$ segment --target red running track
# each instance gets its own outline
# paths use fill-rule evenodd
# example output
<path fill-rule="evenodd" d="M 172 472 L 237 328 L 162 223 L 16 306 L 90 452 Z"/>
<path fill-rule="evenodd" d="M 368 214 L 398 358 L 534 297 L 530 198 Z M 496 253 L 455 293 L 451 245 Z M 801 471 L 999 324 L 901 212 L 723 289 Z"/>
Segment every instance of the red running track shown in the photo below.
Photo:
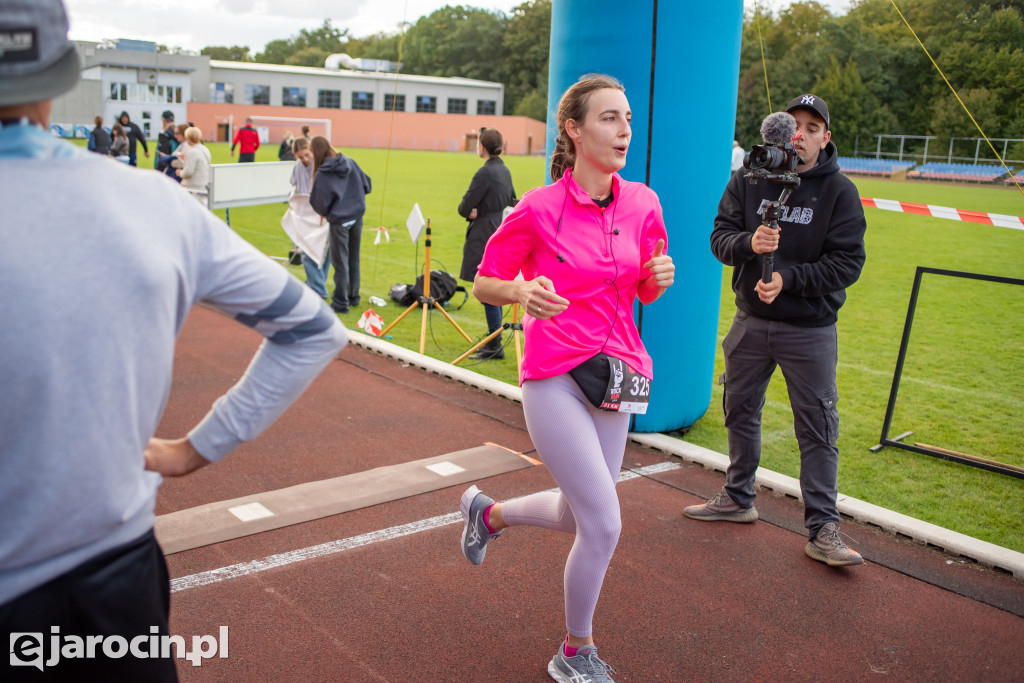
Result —
<path fill-rule="evenodd" d="M 624 528 L 595 617 L 595 635 L 603 658 L 618 669 L 617 681 L 762 680 L 1020 680 L 1024 674 L 1024 583 L 847 519 L 842 529 L 868 561 L 860 567 L 834 570 L 805 557 L 801 507 L 797 501 L 763 491 L 757 503 L 762 520 L 752 525 L 702 523 L 682 517 L 682 508 L 712 495 L 722 486 L 722 475 L 631 444 L 625 458 L 630 469 L 669 462 L 674 469 L 619 484 Z M 469 566 L 459 551 L 460 524 L 449 524 L 172 593 L 171 632 L 183 636 L 218 635 L 220 626 L 229 626 L 229 657 L 208 659 L 198 667 L 179 659 L 178 668 L 182 681 L 545 681 L 547 663 L 564 634 L 560 575 L 572 538 L 540 529 L 512 528 L 490 546 L 483 566 Z M 474 447 L 488 440 L 522 451 L 532 449 L 519 405 L 350 345 L 265 435 L 189 478 L 165 481 L 158 498 L 158 514 L 211 502 Z M 168 556 L 171 577 L 180 582 L 199 573 L 363 535 L 456 512 L 463 485 Z M 159 436 L 181 436 L 242 373 L 261 338 L 209 309 L 195 308 L 178 343 L 174 385 Z M 543 467 L 532 467 L 478 482 L 483 490 L 500 500 L 554 486 Z"/>

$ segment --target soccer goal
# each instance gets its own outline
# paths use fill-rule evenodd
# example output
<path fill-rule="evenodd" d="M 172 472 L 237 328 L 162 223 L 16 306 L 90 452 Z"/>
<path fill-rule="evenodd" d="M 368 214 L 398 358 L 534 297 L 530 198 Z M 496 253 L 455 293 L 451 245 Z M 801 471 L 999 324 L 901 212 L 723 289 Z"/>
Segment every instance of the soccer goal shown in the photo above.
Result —
<path fill-rule="evenodd" d="M 283 140 L 286 132 L 290 132 L 293 137 L 300 137 L 302 126 L 309 126 L 309 137 L 320 135 L 331 141 L 331 120 L 300 117 L 252 116 L 252 124 L 259 134 L 262 144 L 277 144 Z M 235 125 L 240 126 L 245 122 L 235 120 Z"/>
<path fill-rule="evenodd" d="M 876 452 L 889 446 L 1024 479 L 1024 457 L 1019 448 L 1024 439 L 1024 399 L 1020 391 L 1024 376 L 1024 280 L 982 274 L 917 267 L 879 444 L 869 449 Z M 890 431 L 900 432 L 890 439 Z"/>

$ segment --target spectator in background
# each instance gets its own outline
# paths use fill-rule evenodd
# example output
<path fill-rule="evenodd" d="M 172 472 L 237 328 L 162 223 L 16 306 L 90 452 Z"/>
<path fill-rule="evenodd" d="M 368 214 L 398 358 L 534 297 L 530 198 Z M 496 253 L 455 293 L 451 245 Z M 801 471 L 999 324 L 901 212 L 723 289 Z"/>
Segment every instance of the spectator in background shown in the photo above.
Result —
<path fill-rule="evenodd" d="M 210 177 L 211 156 L 209 150 L 202 143 L 202 131 L 196 127 L 188 127 L 183 131 L 184 144 L 179 145 L 179 150 L 183 150 L 183 167 L 176 171 L 183 187 L 187 189 L 203 204 L 207 205 L 208 188 Z"/>
<path fill-rule="evenodd" d="M 503 138 L 499 131 L 493 128 L 482 128 L 477 145 L 478 155 L 486 162 L 474 175 L 470 185 L 459 205 L 458 213 L 468 220 L 460 278 L 470 282 L 474 280 L 488 240 L 501 224 L 504 207 L 515 206 L 517 200 L 510 172 L 500 158 L 503 148 Z M 505 358 L 500 334 L 471 356 L 474 360 L 499 360 Z M 483 303 L 489 334 L 502 329 L 502 307 Z"/>
<path fill-rule="evenodd" d="M 163 161 L 163 173 L 177 182 L 181 182 L 181 178 L 177 171 L 184 167 L 183 157 L 185 150 L 184 144 L 185 138 L 185 131 L 190 127 L 189 124 L 180 124 L 173 127 L 174 151 L 167 155 L 158 157 L 158 163 Z"/>
<path fill-rule="evenodd" d="M 182 476 L 220 459 L 267 428 L 301 393 L 347 342 L 344 328 L 316 296 L 177 187 L 149 173 L 139 173 L 101 159 L 48 133 L 52 99 L 70 91 L 79 80 L 80 64 L 61 0 L 3 0 L 0 4 L 0 27 L 17 27 L 33 42 L 14 59 L 0 62 L 0 194 L 5 242 L 20 248 L 0 250 L 0 292 L 4 293 L 0 364 L 0 633 L 29 633 L 117 637 L 126 642 L 153 642 L 169 635 L 170 584 L 164 555 L 153 533 L 155 503 L 161 476 Z M 171 390 L 175 342 L 193 305 L 207 303 L 235 320 L 246 321 L 265 339 L 241 378 L 188 434 L 176 439 L 153 438 Z M 175 658 L 110 654 L 98 647 L 87 656 L 61 658 L 39 678 L 76 681 L 177 681 Z M 54 269 L 39 279 L 37 262 L 23 255 L 45 252 Z M 4 680 L 24 680 L 31 667 L 4 666 Z M 10 639 L 12 665 L 23 651 Z M 76 306 L 56 305 L 74 293 Z"/>
<path fill-rule="evenodd" d="M 743 168 L 743 162 L 745 155 L 745 150 L 739 145 L 738 141 L 734 141 L 734 146 L 732 150 L 732 154 L 731 169 L 733 174 Z"/>
<path fill-rule="evenodd" d="M 307 140 L 311 140 L 310 129 L 309 125 L 302 125 L 300 130 L 301 130 L 302 137 L 306 138 Z"/>
<path fill-rule="evenodd" d="M 123 126 L 119 123 L 115 123 L 112 127 L 111 132 L 112 138 L 110 150 L 110 155 L 117 160 L 125 163 L 129 163 L 128 150 L 128 140 Z"/>
<path fill-rule="evenodd" d="M 129 163 L 132 166 L 137 166 L 136 143 L 140 143 L 144 151 L 145 157 L 149 158 L 149 152 L 146 140 L 141 130 L 135 123 L 131 121 L 127 111 L 122 111 L 118 119 L 127 134 Z"/>
<path fill-rule="evenodd" d="M 315 136 L 311 143 L 313 158 L 313 180 L 310 195 L 310 203 L 315 212 L 328 220 L 330 225 L 330 259 L 334 269 L 334 288 L 331 307 L 336 313 L 347 314 L 350 308 L 360 304 L 360 253 L 362 226 L 366 205 L 365 195 L 371 192 L 371 180 L 354 161 L 333 149 L 325 136 Z"/>
<path fill-rule="evenodd" d="M 109 135 L 102 125 L 104 120 L 101 116 L 97 116 L 94 120 L 95 127 L 90 133 L 87 145 L 88 150 L 104 155 L 109 154 L 111 146 L 111 139 Z"/>
<path fill-rule="evenodd" d="M 294 138 L 293 147 L 297 159 L 290 179 L 294 189 L 292 200 L 309 204 L 309 197 L 312 185 L 313 156 L 308 137 Z M 329 296 L 326 284 L 330 269 L 330 258 L 329 239 L 324 243 L 324 251 L 320 256 L 322 265 L 308 254 L 302 252 L 302 262 L 306 277 L 306 284 L 325 300 Z M 321 217 L 320 222 L 326 220 Z"/>
<path fill-rule="evenodd" d="M 294 137 L 291 131 L 285 131 L 283 139 L 279 148 L 278 156 L 280 161 L 294 161 L 296 158 L 293 148 Z"/>
<path fill-rule="evenodd" d="M 157 154 L 155 162 L 155 168 L 164 172 L 169 161 L 167 157 L 173 153 L 177 148 L 180 142 L 176 134 L 175 118 L 173 112 L 169 110 L 165 110 L 161 116 L 163 124 L 163 128 L 158 137 L 156 150 Z"/>
<path fill-rule="evenodd" d="M 238 159 L 239 163 L 252 162 L 255 160 L 255 153 L 260 146 L 260 142 L 258 134 L 252 126 L 252 121 L 251 117 L 247 117 L 245 121 L 245 125 L 237 130 L 234 136 L 230 150 L 231 156 L 234 156 L 236 144 L 239 148 L 239 155 Z"/>

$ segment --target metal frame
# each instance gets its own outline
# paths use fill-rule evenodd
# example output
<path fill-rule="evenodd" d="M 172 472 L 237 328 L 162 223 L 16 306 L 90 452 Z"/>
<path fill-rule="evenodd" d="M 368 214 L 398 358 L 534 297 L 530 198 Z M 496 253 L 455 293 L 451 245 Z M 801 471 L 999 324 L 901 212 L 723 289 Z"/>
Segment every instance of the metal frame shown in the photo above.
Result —
<path fill-rule="evenodd" d="M 922 277 L 924 273 L 1007 284 L 1024 286 L 1024 280 L 1004 277 L 938 269 L 918 266 L 916 271 L 890 394 L 883 423 L 879 444 L 869 449 L 876 452 L 885 446 L 889 446 L 1015 477 L 1024 479 L 1024 469 L 1012 465 L 952 452 L 934 450 L 915 445 L 900 443 L 902 439 L 911 433 L 907 432 L 890 440 L 889 435 L 902 372 L 905 360 Z"/>

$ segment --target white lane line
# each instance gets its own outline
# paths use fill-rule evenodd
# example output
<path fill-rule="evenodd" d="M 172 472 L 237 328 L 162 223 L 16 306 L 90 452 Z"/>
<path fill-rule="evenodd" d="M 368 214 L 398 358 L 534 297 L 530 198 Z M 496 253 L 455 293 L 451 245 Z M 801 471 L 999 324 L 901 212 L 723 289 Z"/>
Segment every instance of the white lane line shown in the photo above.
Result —
<path fill-rule="evenodd" d="M 173 579 L 170 584 L 172 593 L 257 573 L 280 567 L 414 534 L 461 522 L 461 513 L 455 512 L 367 533 L 361 535 L 270 556 L 262 559 L 245 562 Z M 664 462 L 633 470 L 621 471 L 618 482 L 623 482 L 680 468 L 680 464 L 670 462 Z"/>

